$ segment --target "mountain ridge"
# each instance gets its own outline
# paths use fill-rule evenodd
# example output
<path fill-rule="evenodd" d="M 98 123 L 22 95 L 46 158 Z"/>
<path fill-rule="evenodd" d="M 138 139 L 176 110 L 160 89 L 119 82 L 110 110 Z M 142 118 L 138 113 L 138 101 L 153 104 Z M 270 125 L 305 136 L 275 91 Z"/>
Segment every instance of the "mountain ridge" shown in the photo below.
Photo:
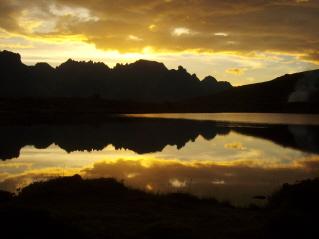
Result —
<path fill-rule="evenodd" d="M 319 103 L 319 69 L 315 70 L 301 72 L 290 74 L 286 74 L 269 81 L 234 87 L 223 92 L 212 95 L 199 98 L 195 100 L 199 104 L 206 102 L 223 102 L 225 106 L 228 105 L 239 105 L 243 108 L 243 105 L 252 106 L 250 105 L 258 106 L 262 113 L 263 112 L 262 108 L 274 105 L 276 105 L 280 107 L 286 104 L 298 104 L 302 103 L 317 104 Z"/>
<path fill-rule="evenodd" d="M 27 66 L 21 62 L 21 55 L 7 51 L 0 52 L 0 53 L 0 68 L 2 75 L 0 95 L 3 97 L 89 97 L 99 97 L 110 100 L 129 100 L 145 102 L 169 102 L 188 99 L 194 97 L 203 96 L 222 91 L 232 87 L 229 82 L 217 81 L 209 84 L 205 84 L 194 74 L 188 73 L 186 69 L 181 66 L 176 69 L 169 70 L 163 63 L 141 59 L 129 64 L 118 64 L 112 68 L 101 62 L 85 61 L 76 61 L 69 59 L 55 68 L 44 62 L 37 63 L 33 66 Z"/>
<path fill-rule="evenodd" d="M 186 69 L 181 66 L 176 69 L 169 69 L 162 63 L 154 61 L 141 60 L 128 64 L 118 64 L 112 68 L 101 62 L 68 60 L 55 68 L 46 63 L 38 63 L 33 66 L 24 65 L 19 54 L 3 50 L 0 54 L 0 71 L 2 76 L 0 80 L 0 109 L 12 112 L 30 111 L 43 112 L 43 108 L 50 113 L 66 112 L 77 115 L 82 112 L 91 113 L 175 113 L 236 112 L 262 112 L 285 113 L 319 113 L 319 70 L 315 70 L 283 75 L 272 80 L 263 82 L 234 87 L 228 82 L 218 81 L 212 76 L 208 76 L 201 80 L 194 74 L 188 73 Z"/>

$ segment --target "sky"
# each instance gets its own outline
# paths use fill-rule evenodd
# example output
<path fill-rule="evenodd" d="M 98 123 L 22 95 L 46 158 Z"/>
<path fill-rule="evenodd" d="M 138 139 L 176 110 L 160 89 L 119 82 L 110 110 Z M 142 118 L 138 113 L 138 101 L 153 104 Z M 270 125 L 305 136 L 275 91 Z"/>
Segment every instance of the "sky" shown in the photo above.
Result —
<path fill-rule="evenodd" d="M 140 59 L 156 60 L 162 62 L 169 68 L 176 68 L 181 64 L 192 74 L 194 73 L 201 79 L 210 74 L 219 80 L 228 81 L 235 85 L 240 85 L 266 81 L 285 74 L 319 68 L 319 0 L 194 0 L 53 0 L 0 0 L 0 50 L 8 50 L 20 53 L 25 64 L 32 65 L 38 62 L 47 62 L 53 66 L 57 66 L 68 59 L 101 61 L 112 67 L 117 63 L 130 63 Z"/>

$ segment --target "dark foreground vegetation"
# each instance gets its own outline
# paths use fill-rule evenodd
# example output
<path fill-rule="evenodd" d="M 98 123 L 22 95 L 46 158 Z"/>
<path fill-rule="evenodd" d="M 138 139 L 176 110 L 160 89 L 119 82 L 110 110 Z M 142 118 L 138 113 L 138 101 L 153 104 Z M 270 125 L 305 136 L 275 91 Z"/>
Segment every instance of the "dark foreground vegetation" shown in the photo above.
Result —
<path fill-rule="evenodd" d="M 280 190 L 269 197 L 266 206 L 262 208 L 252 206 L 245 208 L 237 208 L 225 203 L 219 202 L 213 199 L 201 199 L 190 195 L 179 193 L 161 195 L 148 193 L 126 187 L 123 183 L 118 182 L 113 179 L 95 179 L 85 180 L 76 175 L 71 177 L 58 178 L 45 182 L 36 182 L 22 189 L 17 196 L 7 192 L 0 192 L 0 208 L 1 238 L 318 238 L 319 232 L 317 224 L 319 193 L 319 179 L 303 181 L 292 185 L 284 185 Z"/>

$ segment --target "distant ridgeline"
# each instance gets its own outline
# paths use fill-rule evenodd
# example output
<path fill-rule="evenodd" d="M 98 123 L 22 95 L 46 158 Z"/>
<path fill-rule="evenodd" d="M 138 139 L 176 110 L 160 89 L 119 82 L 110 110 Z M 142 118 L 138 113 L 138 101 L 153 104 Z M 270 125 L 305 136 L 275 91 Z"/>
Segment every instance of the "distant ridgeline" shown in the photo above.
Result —
<path fill-rule="evenodd" d="M 31 97 L 37 98 L 42 97 L 50 98 L 61 97 L 81 98 L 92 97 L 101 98 L 111 100 L 128 100 L 150 102 L 169 102 L 183 100 L 191 98 L 213 94 L 232 87 L 230 83 L 226 82 L 218 82 L 215 78 L 208 76 L 204 80 L 200 81 L 195 74 L 191 75 L 181 66 L 176 70 L 170 70 L 166 68 L 164 64 L 153 61 L 139 60 L 134 63 L 122 65 L 118 64 L 112 69 L 103 63 L 85 62 L 78 62 L 70 59 L 56 68 L 51 67 L 48 63 L 38 63 L 34 66 L 26 66 L 21 61 L 20 55 L 7 51 L 2 51 L 0 54 L 0 68 L 1 72 L 0 87 L 0 98 Z"/>
<path fill-rule="evenodd" d="M 32 112 L 44 109 L 51 112 L 58 111 L 71 112 L 87 110 L 91 112 L 120 113 L 190 112 L 268 112 L 319 113 L 319 70 L 308 71 L 292 74 L 287 74 L 270 81 L 234 87 L 229 82 L 219 82 L 211 75 L 200 81 L 195 74 L 191 75 L 181 66 L 176 70 L 168 70 L 164 64 L 152 61 L 140 60 L 132 64 L 118 65 L 111 69 L 103 63 L 68 61 L 55 68 L 46 63 L 39 63 L 34 66 L 27 66 L 22 63 L 19 54 L 3 50 L 0 54 L 0 70 L 1 74 L 0 83 L 0 107 L 2 112 L 9 111 L 13 112 L 31 109 Z"/>

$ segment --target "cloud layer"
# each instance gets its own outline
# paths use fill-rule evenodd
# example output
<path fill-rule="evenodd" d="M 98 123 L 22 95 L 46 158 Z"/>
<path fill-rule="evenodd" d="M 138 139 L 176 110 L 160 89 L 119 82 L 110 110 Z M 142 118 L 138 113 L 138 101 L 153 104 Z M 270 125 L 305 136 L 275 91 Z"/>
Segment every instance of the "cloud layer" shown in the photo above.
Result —
<path fill-rule="evenodd" d="M 77 35 L 83 36 L 86 41 L 94 43 L 100 49 L 113 49 L 125 52 L 141 52 L 147 47 L 160 51 L 184 51 L 188 50 L 209 52 L 230 51 L 246 53 L 257 51 L 264 51 L 285 52 L 299 55 L 305 59 L 317 61 L 319 50 L 319 32 L 315 30 L 319 23 L 319 2 L 315 0 L 311 1 L 283 0 L 266 1 L 262 0 L 246 0 L 242 1 L 228 0 L 224 1 L 210 0 L 155 0 L 151 1 L 141 0 L 128 0 L 106 1 L 98 0 L 86 1 L 56 0 L 42 1 L 38 0 L 22 1 L 13 1 L 5 0 L 1 2 L 0 27 L 8 31 L 30 36 L 47 37 Z"/>
<path fill-rule="evenodd" d="M 59 63 L 71 54 L 72 58 L 101 59 L 107 63 L 119 61 L 131 62 L 140 58 L 163 61 L 170 67 L 176 67 L 180 64 L 184 65 L 191 71 L 203 77 L 208 74 L 214 74 L 219 80 L 228 80 L 235 85 L 260 81 L 269 80 L 282 74 L 289 73 L 316 68 L 319 63 L 319 33 L 316 29 L 319 24 L 319 0 L 275 0 L 271 1 L 259 0 L 151 0 L 92 0 L 88 1 L 84 0 L 31 0 L 27 1 L 19 0 L 2 0 L 0 4 L 0 48 L 18 51 L 30 58 L 29 62 L 41 61 L 43 54 L 54 59 L 43 59 L 55 64 Z M 262 69 L 271 68 L 269 72 Z M 105 52 L 113 52 L 106 56 Z M 58 53 L 60 57 L 55 58 Z"/>

